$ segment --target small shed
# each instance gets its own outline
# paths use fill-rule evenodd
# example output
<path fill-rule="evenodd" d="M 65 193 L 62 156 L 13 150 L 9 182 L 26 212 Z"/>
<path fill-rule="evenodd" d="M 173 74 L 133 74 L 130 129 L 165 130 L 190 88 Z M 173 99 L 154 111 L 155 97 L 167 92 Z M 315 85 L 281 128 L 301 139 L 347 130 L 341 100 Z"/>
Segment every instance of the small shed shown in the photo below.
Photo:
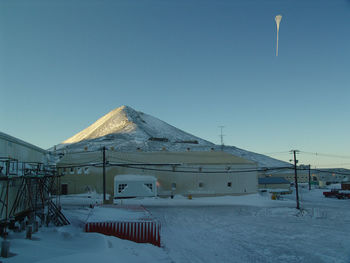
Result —
<path fill-rule="evenodd" d="M 263 178 L 259 178 L 258 180 L 259 184 L 259 189 L 283 189 L 290 190 L 290 182 L 286 179 L 282 177 L 267 177 Z"/>
<path fill-rule="evenodd" d="M 153 197 L 157 196 L 157 181 L 156 177 L 144 175 L 125 174 L 123 175 L 118 175 L 114 177 L 114 198 L 123 198 L 144 197 Z"/>

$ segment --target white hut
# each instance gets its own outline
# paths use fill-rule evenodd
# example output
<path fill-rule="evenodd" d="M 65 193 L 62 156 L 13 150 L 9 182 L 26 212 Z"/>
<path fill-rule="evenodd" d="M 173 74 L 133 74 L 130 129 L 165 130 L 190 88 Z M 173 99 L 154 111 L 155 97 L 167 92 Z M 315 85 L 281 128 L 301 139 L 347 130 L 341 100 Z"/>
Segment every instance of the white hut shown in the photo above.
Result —
<path fill-rule="evenodd" d="M 157 181 L 156 177 L 152 176 L 126 174 L 124 175 L 118 175 L 114 177 L 114 197 L 117 198 L 145 197 L 153 197 L 157 196 Z"/>

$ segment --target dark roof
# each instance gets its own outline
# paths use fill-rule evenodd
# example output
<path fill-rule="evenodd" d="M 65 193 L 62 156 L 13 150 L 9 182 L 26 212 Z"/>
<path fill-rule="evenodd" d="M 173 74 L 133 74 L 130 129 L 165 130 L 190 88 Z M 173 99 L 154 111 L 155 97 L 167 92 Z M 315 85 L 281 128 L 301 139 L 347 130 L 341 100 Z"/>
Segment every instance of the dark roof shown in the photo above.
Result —
<path fill-rule="evenodd" d="M 282 177 L 266 177 L 264 178 L 259 178 L 258 180 L 260 185 L 261 184 L 290 184 L 290 182 L 284 178 Z"/>

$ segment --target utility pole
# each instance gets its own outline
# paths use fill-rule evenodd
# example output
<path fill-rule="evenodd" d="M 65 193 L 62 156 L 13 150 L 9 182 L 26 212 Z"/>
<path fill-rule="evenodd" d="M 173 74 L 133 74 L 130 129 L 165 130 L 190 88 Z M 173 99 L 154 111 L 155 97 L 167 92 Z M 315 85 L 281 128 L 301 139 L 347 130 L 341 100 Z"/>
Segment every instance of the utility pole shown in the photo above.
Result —
<path fill-rule="evenodd" d="M 224 143 L 223 139 L 224 135 L 223 134 L 223 130 L 224 126 L 219 126 L 219 127 L 221 131 L 220 136 L 219 134 L 221 141 L 221 151 L 223 151 L 224 147 Z"/>
<path fill-rule="evenodd" d="M 308 173 L 309 187 L 309 192 L 311 189 L 311 166 L 309 163 L 309 167 L 308 172 L 310 173 Z"/>
<path fill-rule="evenodd" d="M 103 202 L 105 205 L 106 201 L 106 168 L 105 170 L 106 166 L 106 158 L 105 154 L 106 148 L 104 145 L 103 150 Z"/>
<path fill-rule="evenodd" d="M 294 165 L 295 179 L 295 183 L 296 197 L 296 201 L 297 205 L 296 208 L 299 209 L 300 209 L 299 200 L 298 187 L 297 170 L 297 163 L 298 161 L 296 159 L 296 153 L 300 152 L 297 150 L 291 150 L 292 154 L 293 152 L 294 160 Z"/>

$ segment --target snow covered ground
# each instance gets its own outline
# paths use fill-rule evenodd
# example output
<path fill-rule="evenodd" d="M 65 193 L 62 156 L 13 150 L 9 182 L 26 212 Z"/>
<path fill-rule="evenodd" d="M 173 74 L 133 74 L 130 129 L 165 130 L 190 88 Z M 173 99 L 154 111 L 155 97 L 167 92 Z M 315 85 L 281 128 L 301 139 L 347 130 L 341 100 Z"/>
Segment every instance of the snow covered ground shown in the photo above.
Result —
<path fill-rule="evenodd" d="M 89 198 L 89 202 L 83 201 L 84 206 L 80 205 L 78 201 L 71 205 L 62 199 L 65 214 L 71 222 L 71 226 L 59 227 L 40 228 L 39 233 L 35 233 L 33 240 L 25 240 L 25 233 L 10 233 L 11 252 L 18 255 L 1 261 L 5 262 L 96 262 L 100 261 L 127 262 L 286 262 L 350 262 L 350 200 L 327 199 L 322 196 L 323 190 L 315 189 L 309 192 L 306 188 L 301 188 L 300 192 L 302 212 L 295 210 L 294 194 L 285 196 L 283 200 L 271 200 L 268 195 L 231 196 L 187 199 L 183 197 L 176 197 L 172 199 L 161 199 L 155 198 L 123 200 L 123 205 L 137 205 L 142 204 L 162 225 L 162 249 L 148 244 L 139 244 L 94 233 L 84 233 L 82 229 L 91 210 L 86 204 L 100 202 L 95 198 Z M 77 198 L 82 201 L 82 195 Z"/>

